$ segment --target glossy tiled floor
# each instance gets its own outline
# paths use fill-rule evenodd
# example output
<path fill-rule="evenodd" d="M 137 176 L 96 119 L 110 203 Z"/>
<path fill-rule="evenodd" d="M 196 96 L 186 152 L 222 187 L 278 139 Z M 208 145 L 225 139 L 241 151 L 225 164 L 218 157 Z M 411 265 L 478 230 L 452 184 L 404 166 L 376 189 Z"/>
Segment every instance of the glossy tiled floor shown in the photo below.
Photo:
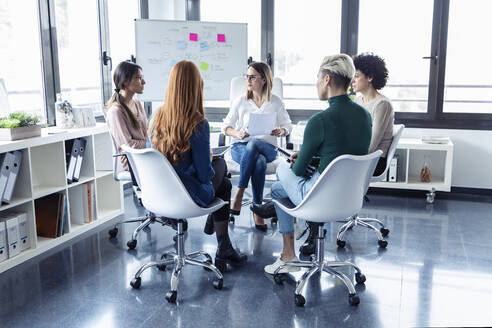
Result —
<path fill-rule="evenodd" d="M 359 265 L 367 277 L 366 286 L 356 286 L 362 303 L 356 308 L 347 303 L 347 291 L 339 281 L 327 276 L 312 280 L 306 289 L 307 302 L 304 308 L 295 307 L 293 294 L 294 282 L 300 275 L 296 273 L 282 285 L 276 285 L 271 277 L 263 273 L 263 266 L 272 262 L 281 249 L 281 237 L 276 229 L 269 229 L 267 234 L 252 230 L 252 220 L 246 207 L 230 231 L 236 246 L 250 256 L 246 267 L 231 270 L 225 274 L 225 288 L 220 291 L 213 289 L 211 273 L 195 267 L 184 267 L 180 284 L 177 304 L 168 304 L 164 297 L 169 288 L 171 269 L 164 272 L 152 269 L 143 273 L 141 290 L 133 290 L 128 284 L 140 265 L 173 248 L 171 228 L 154 226 L 151 231 L 140 234 L 136 251 L 128 251 L 125 244 L 134 226 L 121 228 L 117 239 L 109 241 L 106 228 L 66 245 L 52 254 L 36 258 L 0 275 L 0 327 L 281 327 L 391 327 L 434 326 L 492 326 L 490 299 L 492 292 L 492 202 L 481 200 L 437 200 L 433 206 L 427 206 L 423 198 L 408 198 L 373 195 L 361 214 L 383 219 L 391 231 L 387 250 L 378 250 L 375 234 L 358 227 L 347 234 L 348 246 L 342 250 L 337 249 L 335 242 L 336 231 L 340 224 L 335 222 L 328 226 L 326 256 L 340 260 L 350 260 Z M 191 220 L 186 242 L 187 251 L 201 249 L 215 254 L 215 237 L 201 233 L 205 218 Z M 126 195 L 127 217 L 143 211 L 135 205 L 131 195 Z"/>

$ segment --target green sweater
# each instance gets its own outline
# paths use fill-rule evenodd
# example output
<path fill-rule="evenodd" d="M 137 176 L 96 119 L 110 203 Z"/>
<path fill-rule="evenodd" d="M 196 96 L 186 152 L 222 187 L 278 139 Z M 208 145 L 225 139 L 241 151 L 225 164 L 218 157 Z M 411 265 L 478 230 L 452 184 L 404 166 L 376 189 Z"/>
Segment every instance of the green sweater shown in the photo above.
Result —
<path fill-rule="evenodd" d="M 366 155 L 369 149 L 372 131 L 372 126 L 371 117 L 368 111 L 359 105 L 350 100 L 347 95 L 342 95 L 329 98 L 329 108 L 312 116 L 309 120 L 304 132 L 303 143 L 299 152 L 298 157 L 292 168 L 293 172 L 298 176 L 305 175 L 307 167 L 313 157 L 316 156 L 320 158 L 320 162 L 318 170 L 321 174 L 333 159 L 343 154 L 362 155 Z"/>

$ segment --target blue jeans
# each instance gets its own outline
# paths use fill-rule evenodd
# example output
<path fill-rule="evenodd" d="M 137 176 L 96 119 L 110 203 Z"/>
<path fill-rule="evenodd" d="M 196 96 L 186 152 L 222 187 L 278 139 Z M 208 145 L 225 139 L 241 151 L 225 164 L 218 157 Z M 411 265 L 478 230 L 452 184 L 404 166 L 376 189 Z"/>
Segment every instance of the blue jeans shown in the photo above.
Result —
<path fill-rule="evenodd" d="M 233 145 L 231 149 L 231 153 L 232 159 L 240 165 L 240 171 L 239 188 L 247 188 L 250 179 L 251 177 L 253 196 L 253 202 L 257 204 L 261 204 L 263 200 L 263 190 L 265 182 L 266 167 L 268 163 L 274 161 L 277 155 L 275 146 L 261 140 L 256 139 L 252 139 L 247 142 L 238 142 Z"/>
<path fill-rule="evenodd" d="M 290 168 L 289 163 L 283 161 L 277 168 L 276 174 L 278 181 L 273 184 L 271 188 L 271 194 L 273 199 L 289 198 L 293 204 L 298 205 L 311 189 L 321 174 L 317 171 L 309 178 L 296 176 Z M 283 234 L 290 234 L 294 233 L 294 217 L 281 210 L 277 205 L 275 205 L 278 221 L 279 232 Z"/>

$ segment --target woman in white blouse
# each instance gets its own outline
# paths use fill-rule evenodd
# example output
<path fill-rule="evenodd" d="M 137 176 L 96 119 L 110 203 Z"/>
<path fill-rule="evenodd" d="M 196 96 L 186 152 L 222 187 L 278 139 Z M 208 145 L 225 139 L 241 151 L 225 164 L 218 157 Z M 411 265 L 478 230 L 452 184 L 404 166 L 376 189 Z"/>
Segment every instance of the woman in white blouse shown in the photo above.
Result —
<path fill-rule="evenodd" d="M 394 112 L 390 100 L 379 92 L 386 84 L 388 77 L 388 72 L 384 60 L 380 57 L 371 53 L 362 53 L 353 58 L 356 71 L 352 83 L 353 88 L 355 92 L 360 93 L 360 95 L 356 97 L 355 102 L 367 109 L 371 115 L 372 119 L 372 135 L 369 152 L 373 152 L 379 149 L 383 151 L 383 153 L 374 172 L 374 176 L 378 176 L 383 173 L 386 167 L 386 161 L 388 150 L 391 144 L 393 137 Z"/>
<path fill-rule="evenodd" d="M 249 65 L 247 73 L 247 92 L 233 101 L 227 116 L 224 120 L 223 131 L 226 135 L 233 137 L 233 144 L 231 148 L 231 154 L 234 161 L 240 164 L 240 177 L 237 192 L 231 208 L 231 214 L 239 215 L 244 191 L 248 185 L 250 178 L 252 182 L 253 202 L 260 205 L 263 200 L 263 190 L 267 163 L 274 161 L 276 157 L 277 137 L 289 134 L 292 128 L 290 118 L 281 99 L 272 93 L 273 78 L 272 73 L 268 65 L 262 62 L 254 62 Z M 251 113 L 259 114 L 276 113 L 276 122 L 275 127 L 269 135 L 249 136 L 248 131 L 249 118 Z M 267 226 L 262 218 L 254 214 L 256 230 L 267 231 Z"/>

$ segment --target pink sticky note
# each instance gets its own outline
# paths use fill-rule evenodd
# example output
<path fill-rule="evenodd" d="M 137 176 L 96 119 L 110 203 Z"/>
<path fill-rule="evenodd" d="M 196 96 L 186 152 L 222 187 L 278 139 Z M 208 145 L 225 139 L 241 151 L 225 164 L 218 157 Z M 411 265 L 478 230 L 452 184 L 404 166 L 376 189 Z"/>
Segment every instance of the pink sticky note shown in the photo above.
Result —
<path fill-rule="evenodd" d="M 217 34 L 217 42 L 226 42 L 225 35 L 226 34 Z"/>
<path fill-rule="evenodd" d="M 198 34 L 194 33 L 190 33 L 189 36 L 189 40 L 192 41 L 198 41 Z"/>

